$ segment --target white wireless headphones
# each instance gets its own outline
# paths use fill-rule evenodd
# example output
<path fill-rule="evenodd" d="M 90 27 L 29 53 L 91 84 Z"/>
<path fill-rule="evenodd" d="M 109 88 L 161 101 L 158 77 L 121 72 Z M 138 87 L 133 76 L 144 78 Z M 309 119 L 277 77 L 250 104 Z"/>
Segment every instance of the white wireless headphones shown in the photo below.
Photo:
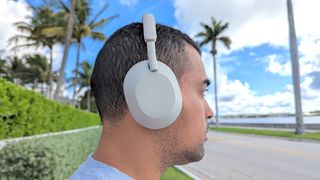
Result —
<path fill-rule="evenodd" d="M 153 15 L 149 14 L 145 14 L 143 17 L 143 25 L 144 39 L 147 45 L 148 60 L 143 60 L 134 65 L 127 73 L 123 85 L 125 98 L 130 112 L 135 120 L 141 125 L 147 128 L 154 129 L 159 129 L 167 127 L 175 121 L 181 112 L 182 106 L 182 98 L 179 85 L 175 75 L 171 69 L 165 64 L 157 60 L 155 47 L 156 33 L 155 21 Z"/>

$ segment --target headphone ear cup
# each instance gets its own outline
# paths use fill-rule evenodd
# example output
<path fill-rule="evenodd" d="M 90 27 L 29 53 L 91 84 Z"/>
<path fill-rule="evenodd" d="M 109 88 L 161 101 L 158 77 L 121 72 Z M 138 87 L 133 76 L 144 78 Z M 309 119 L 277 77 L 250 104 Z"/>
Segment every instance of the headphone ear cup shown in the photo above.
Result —
<path fill-rule="evenodd" d="M 180 88 L 177 80 L 174 74 L 170 68 L 166 65 L 164 63 L 158 62 L 159 68 L 157 72 L 151 72 L 148 67 L 148 60 L 144 60 L 136 64 L 130 69 L 126 75 L 123 86 L 125 98 L 130 112 L 135 120 L 141 125 L 147 128 L 154 129 L 159 129 L 164 128 L 168 126 L 174 122 L 178 117 L 181 111 L 182 107 L 182 98 Z"/>

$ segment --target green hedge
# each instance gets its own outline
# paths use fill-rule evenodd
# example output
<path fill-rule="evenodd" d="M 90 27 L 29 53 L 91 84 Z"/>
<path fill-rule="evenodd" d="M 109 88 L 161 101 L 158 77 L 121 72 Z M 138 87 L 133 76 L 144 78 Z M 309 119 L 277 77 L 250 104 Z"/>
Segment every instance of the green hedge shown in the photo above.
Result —
<path fill-rule="evenodd" d="M 72 134 L 61 135 L 25 140 L 15 143 L 10 143 L 0 150 L 0 180 L 13 179 L 19 179 L 23 180 L 28 179 L 39 179 L 43 180 L 50 179 L 67 179 L 86 158 L 87 158 L 88 154 L 94 151 L 98 143 L 101 132 L 101 127 L 92 129 Z"/>
<path fill-rule="evenodd" d="M 49 100 L 37 93 L 18 86 L 5 80 L 0 78 L 0 139 L 3 139 L 15 137 L 19 137 L 58 131 L 81 128 L 100 124 L 100 120 L 97 114 L 85 112 L 64 104 Z"/>
<path fill-rule="evenodd" d="M 68 179 L 82 162 L 86 159 L 89 154 L 94 151 L 98 143 L 102 128 L 100 127 L 72 134 L 59 135 L 26 140 L 15 143 L 10 143 L 0 150 L 0 180 L 14 180 L 18 179 L 20 180 L 31 179 L 35 180 L 39 179 L 43 180 L 50 179 Z M 161 178 L 161 180 L 168 180 L 172 179 L 183 180 L 187 180 L 192 179 L 173 167 L 167 169 L 166 173 Z"/>

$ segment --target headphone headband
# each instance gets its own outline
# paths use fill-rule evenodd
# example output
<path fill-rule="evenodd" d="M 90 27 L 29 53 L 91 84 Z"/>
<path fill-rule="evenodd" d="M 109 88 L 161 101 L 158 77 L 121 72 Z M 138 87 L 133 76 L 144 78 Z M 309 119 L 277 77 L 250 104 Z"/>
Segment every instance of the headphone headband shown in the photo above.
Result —
<path fill-rule="evenodd" d="M 147 45 L 148 61 L 150 71 L 154 72 L 158 71 L 158 64 L 156 56 L 155 42 L 157 37 L 156 32 L 155 20 L 153 15 L 151 14 L 144 14 L 143 17 L 142 22 L 143 20 L 143 25 L 144 39 Z"/>

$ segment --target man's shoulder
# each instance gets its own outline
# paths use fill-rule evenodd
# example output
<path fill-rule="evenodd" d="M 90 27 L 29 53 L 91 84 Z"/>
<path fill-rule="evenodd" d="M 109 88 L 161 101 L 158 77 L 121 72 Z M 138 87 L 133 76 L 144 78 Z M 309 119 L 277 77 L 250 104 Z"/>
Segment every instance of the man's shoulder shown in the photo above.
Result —
<path fill-rule="evenodd" d="M 132 180 L 134 179 L 130 177 L 117 169 L 113 167 L 103 163 L 95 160 L 89 155 L 88 159 L 78 167 L 78 168 L 73 174 L 70 178 L 70 180 Z"/>

